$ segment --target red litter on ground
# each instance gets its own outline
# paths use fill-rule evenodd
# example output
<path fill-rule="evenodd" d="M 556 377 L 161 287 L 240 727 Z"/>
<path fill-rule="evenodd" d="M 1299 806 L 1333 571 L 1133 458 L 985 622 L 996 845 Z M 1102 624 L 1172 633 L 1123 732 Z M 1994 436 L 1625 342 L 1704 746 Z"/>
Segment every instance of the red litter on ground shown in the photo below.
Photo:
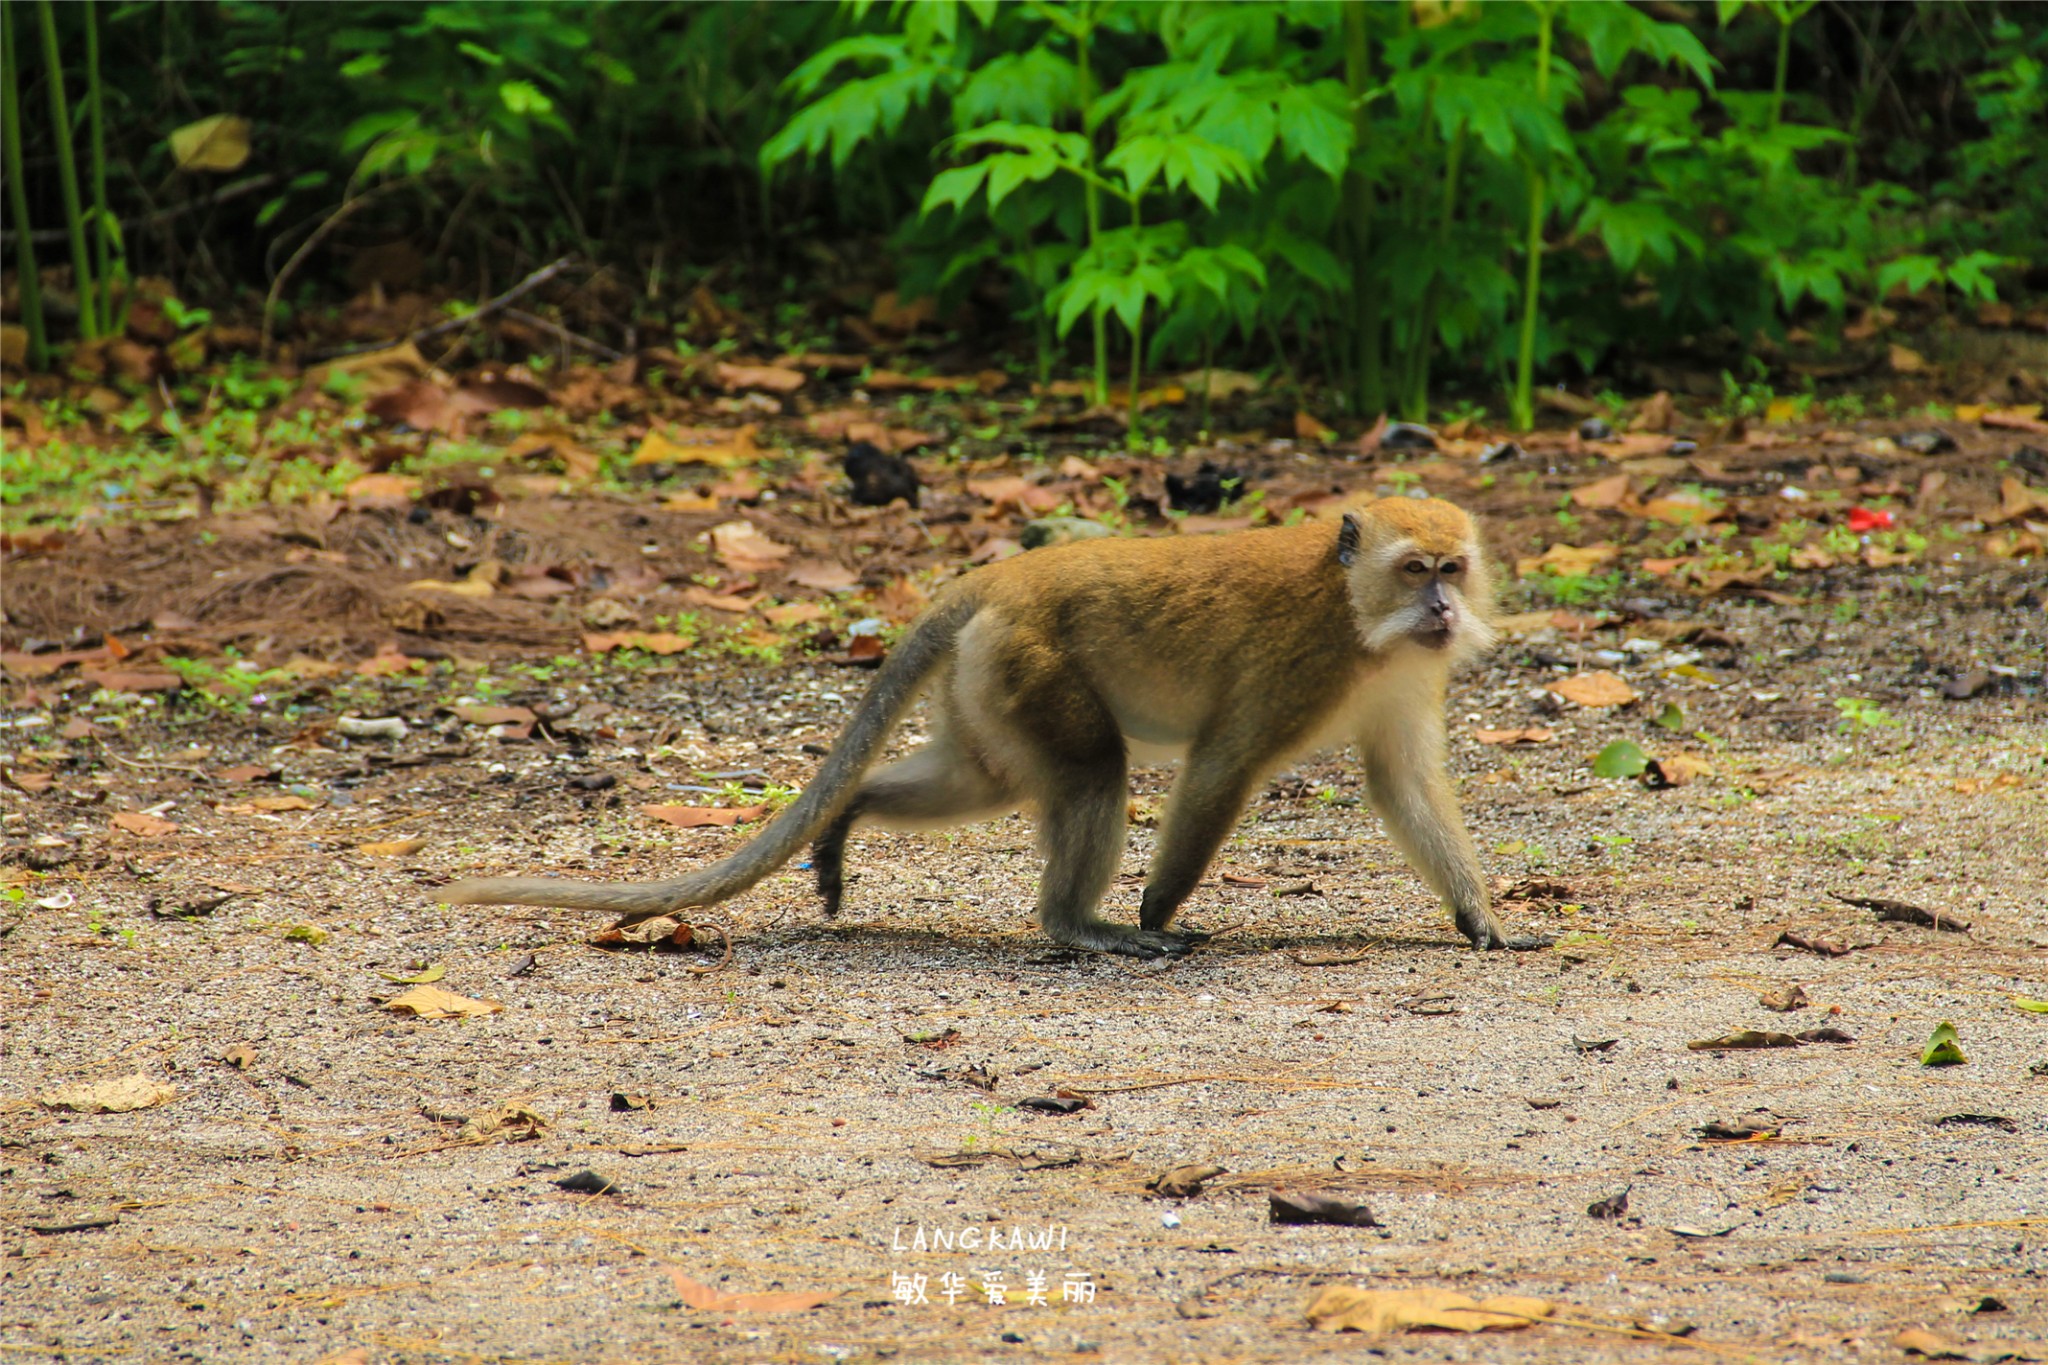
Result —
<path fill-rule="evenodd" d="M 1895 522 L 1891 511 L 1870 509 L 1860 506 L 1852 506 L 1847 513 L 1847 528 L 1853 533 L 1861 533 L 1892 528 Z"/>

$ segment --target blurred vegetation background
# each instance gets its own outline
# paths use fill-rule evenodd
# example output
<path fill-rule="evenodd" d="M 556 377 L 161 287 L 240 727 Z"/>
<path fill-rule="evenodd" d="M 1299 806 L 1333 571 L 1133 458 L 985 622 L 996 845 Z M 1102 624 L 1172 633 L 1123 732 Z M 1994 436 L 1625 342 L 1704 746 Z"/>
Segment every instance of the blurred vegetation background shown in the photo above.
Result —
<path fill-rule="evenodd" d="M 1226 363 L 1320 378 L 1355 412 L 1423 416 L 1446 386 L 1497 397 L 1526 425 L 1534 385 L 1685 347 L 1731 362 L 1760 334 L 1839 342 L 1897 295 L 1953 311 L 1998 306 L 2048 279 L 2048 9 L 2025 3 L 1545 0 L 1243 3 L 932 0 L 911 4 L 665 3 L 69 3 L 5 0 L 6 311 L 11 371 L 128 327 L 139 306 L 173 336 L 214 315 L 257 329 L 256 346 L 291 358 L 308 320 L 368 291 L 415 291 L 449 311 L 470 307 L 567 254 L 586 266 L 563 321 L 610 346 L 675 345 L 689 310 L 726 307 L 760 317 L 757 341 L 793 350 L 852 346 L 877 293 L 929 310 L 951 335 L 1045 377 L 1072 366 L 1103 398 L 1150 367 Z"/>

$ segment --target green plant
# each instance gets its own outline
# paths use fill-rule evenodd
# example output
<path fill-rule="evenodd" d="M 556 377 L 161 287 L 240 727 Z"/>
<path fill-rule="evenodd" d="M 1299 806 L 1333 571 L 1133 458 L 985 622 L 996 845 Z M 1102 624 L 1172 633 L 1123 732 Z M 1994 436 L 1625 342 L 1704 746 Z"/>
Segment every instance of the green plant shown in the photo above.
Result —
<path fill-rule="evenodd" d="M 1864 698 L 1844 697 L 1833 700 L 1840 717 L 1836 727 L 1838 732 L 1850 735 L 1860 735 L 1872 729 L 1883 728 L 1899 728 L 1903 723 L 1888 713 L 1876 702 Z"/>

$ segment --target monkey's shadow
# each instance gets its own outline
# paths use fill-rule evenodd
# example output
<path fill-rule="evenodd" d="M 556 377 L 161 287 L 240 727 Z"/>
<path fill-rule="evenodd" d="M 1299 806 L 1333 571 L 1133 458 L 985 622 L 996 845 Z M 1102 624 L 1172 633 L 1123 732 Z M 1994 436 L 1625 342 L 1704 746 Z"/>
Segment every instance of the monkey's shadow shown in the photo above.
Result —
<path fill-rule="evenodd" d="M 1460 936 L 1428 938 L 1403 935 L 1365 936 L 1323 933 L 1254 936 L 1235 933 L 1198 943 L 1189 953 L 1176 958 L 1145 959 L 1065 947 L 1042 937 L 947 933 L 916 929 L 814 921 L 765 926 L 752 932 L 735 932 L 736 950 L 751 945 L 765 950 L 814 944 L 831 944 L 842 958 L 852 953 L 888 957 L 914 952 L 956 961 L 974 960 L 1002 966 L 1100 963 L 1154 968 L 1170 963 L 1192 966 L 1209 959 L 1237 962 L 1283 953 L 1303 952 L 1347 957 L 1420 951 L 1468 953 L 1471 946 Z"/>

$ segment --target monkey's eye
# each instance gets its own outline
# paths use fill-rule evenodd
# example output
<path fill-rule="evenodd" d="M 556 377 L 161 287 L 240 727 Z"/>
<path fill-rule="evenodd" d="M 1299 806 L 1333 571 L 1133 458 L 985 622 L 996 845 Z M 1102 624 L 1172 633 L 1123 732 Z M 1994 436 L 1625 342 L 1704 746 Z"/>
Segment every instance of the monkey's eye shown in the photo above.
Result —
<path fill-rule="evenodd" d="M 1404 566 L 1404 571 L 1411 575 L 1422 575 L 1428 572 L 1427 566 L 1421 560 L 1410 560 Z"/>
<path fill-rule="evenodd" d="M 1462 565 L 1457 561 L 1448 561 L 1441 566 L 1440 573 L 1445 577 L 1454 576 L 1461 571 Z"/>

